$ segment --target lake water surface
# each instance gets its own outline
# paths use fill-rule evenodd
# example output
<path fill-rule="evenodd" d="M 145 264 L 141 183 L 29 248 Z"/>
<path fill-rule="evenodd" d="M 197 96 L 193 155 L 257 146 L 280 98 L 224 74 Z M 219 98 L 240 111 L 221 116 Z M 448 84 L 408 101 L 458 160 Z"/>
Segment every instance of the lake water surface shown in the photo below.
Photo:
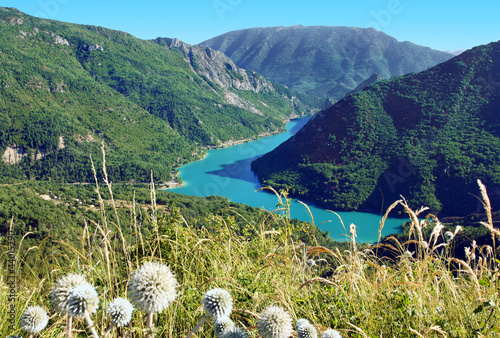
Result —
<path fill-rule="evenodd" d="M 278 202 L 277 197 L 273 194 L 263 191 L 255 191 L 262 187 L 257 178 L 250 168 L 251 162 L 256 158 L 272 150 L 293 135 L 307 122 L 309 118 L 300 118 L 287 123 L 287 132 L 259 139 L 255 141 L 215 150 L 209 150 L 207 156 L 202 160 L 185 165 L 179 168 L 179 176 L 183 179 L 184 186 L 168 190 L 173 192 L 188 195 L 201 196 L 220 195 L 228 198 L 232 201 L 263 208 L 267 210 L 275 210 Z M 337 212 L 341 217 L 347 229 L 344 229 L 338 217 L 333 213 L 302 200 L 310 209 L 316 225 L 324 231 L 329 231 L 332 239 L 339 241 L 346 241 L 350 224 L 354 223 L 357 228 L 357 242 L 377 242 L 379 223 L 382 215 L 360 212 Z M 299 203 L 294 199 L 291 206 L 291 217 L 306 221 L 311 221 L 311 217 L 306 207 Z M 389 217 L 385 224 L 382 234 L 398 233 L 404 220 Z"/>

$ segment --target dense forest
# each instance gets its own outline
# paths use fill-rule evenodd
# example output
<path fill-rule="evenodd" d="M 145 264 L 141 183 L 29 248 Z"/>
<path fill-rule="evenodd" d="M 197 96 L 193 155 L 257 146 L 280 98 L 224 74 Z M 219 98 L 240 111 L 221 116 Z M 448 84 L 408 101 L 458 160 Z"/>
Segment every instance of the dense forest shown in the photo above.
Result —
<path fill-rule="evenodd" d="M 281 131 L 289 118 L 314 112 L 324 102 L 303 94 L 297 95 L 279 84 L 273 84 L 258 74 L 240 69 L 227 57 L 206 47 L 174 46 L 166 43 L 165 39 L 141 40 L 126 33 L 99 27 L 71 24 L 31 17 L 14 9 L 0 8 L 0 148 L 1 159 L 0 164 L 1 181 L 7 178 L 55 180 L 65 182 L 85 182 L 93 179 L 89 155 L 100 158 L 100 148 L 104 143 L 110 177 L 115 181 L 137 181 L 148 182 L 152 170 L 156 181 L 170 181 L 176 167 L 202 157 L 208 148 L 218 146 L 230 140 L 249 139 L 257 136 Z"/>
<path fill-rule="evenodd" d="M 349 95 L 329 109 L 317 114 L 292 138 L 273 151 L 258 159 L 252 164 L 263 184 L 279 188 L 290 186 L 292 195 L 306 197 L 334 210 L 379 209 L 404 195 L 413 207 L 429 206 L 433 212 L 445 215 L 466 215 L 478 210 L 476 179 L 481 179 L 493 193 L 489 196 L 496 205 L 500 204 L 500 197 L 497 192 L 500 187 L 500 85 L 500 41 L 475 48 L 426 71 L 376 83 L 355 94 Z"/>

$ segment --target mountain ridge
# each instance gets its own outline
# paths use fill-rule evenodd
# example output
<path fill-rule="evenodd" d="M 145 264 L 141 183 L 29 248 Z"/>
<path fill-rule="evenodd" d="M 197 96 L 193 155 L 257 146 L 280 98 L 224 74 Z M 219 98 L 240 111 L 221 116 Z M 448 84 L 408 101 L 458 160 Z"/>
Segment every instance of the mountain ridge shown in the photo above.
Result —
<path fill-rule="evenodd" d="M 111 176 L 115 181 L 134 180 L 149 181 L 153 169 L 155 179 L 170 181 L 172 171 L 178 166 L 201 157 L 208 147 L 213 147 L 231 140 L 251 138 L 263 133 L 276 132 L 282 129 L 285 121 L 292 117 L 311 113 L 315 108 L 298 98 L 310 99 L 304 95 L 294 93 L 281 85 L 274 84 L 258 74 L 241 70 L 222 54 L 204 47 L 192 47 L 179 41 L 161 39 L 141 40 L 127 33 L 100 27 L 67 23 L 33 17 L 14 9 L 0 8 L 0 122 L 0 169 L 4 177 L 37 178 L 76 181 L 93 180 L 88 153 L 94 154 L 94 159 L 101 157 L 100 145 L 104 142 Z M 203 67 L 194 70 L 192 59 L 198 55 Z M 312 105 L 319 105 L 323 102 L 311 98 Z"/>
<path fill-rule="evenodd" d="M 477 202 L 473 196 L 477 194 L 476 180 L 480 179 L 496 192 L 500 187 L 500 123 L 498 111 L 500 100 L 500 41 L 487 45 L 479 46 L 428 70 L 372 84 L 360 92 L 347 96 L 332 107 L 317 114 L 294 136 L 274 150 L 253 162 L 252 166 L 262 183 L 277 188 L 291 187 L 292 195 L 308 198 L 334 210 L 379 209 L 384 200 L 391 202 L 405 195 L 413 207 L 430 206 L 432 211 L 452 215 L 462 215 L 475 211 Z M 492 202 L 500 202 L 498 194 L 491 194 Z"/>
<path fill-rule="evenodd" d="M 400 42 L 388 35 L 370 28 L 335 26 L 311 26 L 305 27 L 300 25 L 287 27 L 266 27 L 232 31 L 202 42 L 198 45 L 205 45 L 223 52 L 227 55 L 240 67 L 256 71 L 272 80 L 286 85 L 291 89 L 323 97 L 331 97 L 338 100 L 376 72 L 386 79 L 392 77 L 423 70 L 451 58 L 451 54 L 416 45 L 408 41 Z"/>

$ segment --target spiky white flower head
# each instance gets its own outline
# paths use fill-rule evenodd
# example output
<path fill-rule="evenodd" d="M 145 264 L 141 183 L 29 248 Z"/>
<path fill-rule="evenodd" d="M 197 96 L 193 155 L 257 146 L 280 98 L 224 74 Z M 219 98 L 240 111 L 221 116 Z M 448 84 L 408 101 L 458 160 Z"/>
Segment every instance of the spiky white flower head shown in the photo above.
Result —
<path fill-rule="evenodd" d="M 297 330 L 302 326 L 308 324 L 310 324 L 309 320 L 302 318 L 301 318 L 297 320 L 296 324 L 296 328 Z"/>
<path fill-rule="evenodd" d="M 134 309 L 132 305 L 128 300 L 121 297 L 118 297 L 108 304 L 107 312 L 111 319 L 113 325 L 119 327 L 127 325 L 131 321 L 132 313 Z"/>
<path fill-rule="evenodd" d="M 339 332 L 333 329 L 329 329 L 325 331 L 324 331 L 321 337 L 322 338 L 342 338 L 342 337 Z"/>
<path fill-rule="evenodd" d="M 40 306 L 31 306 L 26 308 L 21 316 L 20 321 L 20 327 L 25 331 L 31 334 L 35 334 L 43 330 L 47 326 L 49 318 L 45 309 Z"/>
<path fill-rule="evenodd" d="M 216 336 L 220 336 L 227 331 L 234 329 L 235 329 L 235 325 L 233 321 L 227 316 L 223 316 L 215 319 L 214 326 L 214 331 L 216 335 Z"/>
<path fill-rule="evenodd" d="M 316 265 L 316 263 L 314 259 L 308 259 L 306 263 L 310 266 L 312 267 Z"/>
<path fill-rule="evenodd" d="M 68 304 L 69 314 L 72 316 L 83 317 L 87 313 L 91 314 L 95 312 L 98 308 L 99 300 L 98 295 L 95 289 L 92 285 L 88 283 L 84 283 L 75 287 L 70 291 L 68 299 Z"/>
<path fill-rule="evenodd" d="M 291 334 L 293 329 L 292 326 L 292 321 L 290 316 L 287 311 L 282 308 L 278 306 L 268 306 L 264 311 L 259 317 L 257 321 L 257 326 L 259 334 L 264 338 L 288 338 Z"/>
<path fill-rule="evenodd" d="M 206 292 L 202 301 L 204 308 L 208 315 L 213 316 L 216 318 L 227 316 L 229 316 L 232 310 L 232 298 L 228 291 L 220 288 L 215 288 Z"/>
<path fill-rule="evenodd" d="M 300 338 L 317 338 L 318 336 L 317 332 L 315 328 L 312 324 L 308 323 L 310 324 L 304 324 L 297 328 L 297 337 Z"/>
<path fill-rule="evenodd" d="M 51 292 L 49 296 L 51 300 L 52 306 L 56 312 L 64 314 L 69 314 L 68 303 L 69 292 L 75 287 L 82 284 L 86 283 L 84 275 L 71 273 L 58 279 L 57 279 Z"/>
<path fill-rule="evenodd" d="M 248 334 L 243 330 L 239 328 L 234 328 L 232 329 L 227 331 L 220 336 L 220 338 L 248 338 Z"/>
<path fill-rule="evenodd" d="M 446 231 L 444 235 L 446 239 L 448 242 L 452 240 L 454 237 L 454 233 L 450 231 Z"/>
<path fill-rule="evenodd" d="M 128 285 L 128 292 L 131 303 L 138 309 L 146 313 L 153 312 L 159 312 L 168 307 L 175 299 L 177 295 L 176 290 L 178 283 L 174 275 L 168 266 L 157 262 L 146 262 L 131 275 Z"/>

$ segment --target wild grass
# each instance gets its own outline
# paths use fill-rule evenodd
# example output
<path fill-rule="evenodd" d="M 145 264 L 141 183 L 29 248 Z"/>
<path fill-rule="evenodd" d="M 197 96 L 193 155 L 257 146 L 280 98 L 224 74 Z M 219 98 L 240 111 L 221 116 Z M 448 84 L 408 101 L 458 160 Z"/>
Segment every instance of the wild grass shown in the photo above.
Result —
<path fill-rule="evenodd" d="M 403 206 L 411 220 L 411 231 L 407 242 L 401 243 L 394 237 L 376 245 L 359 245 L 355 240 L 355 226 L 351 225 L 351 246 L 349 250 L 332 249 L 295 242 L 291 235 L 287 196 L 280 196 L 280 208 L 260 222 L 249 222 L 237 213 L 230 217 L 210 216 L 207 226 L 197 230 L 187 223 L 177 209 L 159 211 L 155 207 L 154 185 L 151 186 L 151 203 L 147 207 L 147 222 L 139 223 L 137 215 L 141 207 L 131 202 L 130 219 L 117 222 L 109 222 L 97 181 L 96 191 L 101 207 L 101 218 L 87 221 L 78 243 L 68 243 L 62 238 L 47 239 L 25 250 L 15 252 L 17 298 L 15 303 L 10 302 L 7 274 L 3 274 L 0 283 L 0 308 L 2 314 L 9 312 L 11 304 L 15 304 L 15 330 L 9 330 L 9 315 L 0 317 L 0 336 L 22 334 L 18 324 L 20 316 L 29 305 L 41 305 L 48 310 L 50 318 L 48 327 L 38 335 L 42 337 L 65 337 L 66 318 L 52 311 L 48 296 L 56 279 L 71 272 L 85 274 L 88 281 L 96 287 L 100 297 L 100 306 L 93 319 L 96 330 L 102 336 L 109 324 L 105 309 L 114 297 L 127 297 L 127 284 L 131 273 L 145 261 L 156 261 L 168 265 L 174 273 L 179 284 L 177 299 L 165 310 L 154 316 L 154 331 L 146 329 L 146 315 L 136 310 L 130 323 L 122 328 L 114 328 L 109 336 L 119 337 L 185 337 L 205 315 L 201 301 L 206 291 L 218 287 L 229 291 L 233 298 L 232 320 L 247 331 L 250 337 L 257 337 L 256 323 L 258 315 L 269 305 L 279 305 L 289 312 L 294 322 L 300 318 L 307 318 L 320 332 L 332 327 L 346 337 L 498 337 L 500 333 L 500 274 L 499 247 L 479 247 L 472 242 L 465 261 L 453 256 L 453 240 L 444 236 L 442 224 L 435 216 L 420 217 L 420 211 L 412 211 L 403 199 L 390 207 Z M 67 254 L 48 259 L 40 254 L 55 241 L 68 248 Z M 72 336 L 85 337 L 91 335 L 84 321 L 74 319 Z M 208 320 L 192 337 L 214 337 L 213 322 Z M 485 224 L 497 244 L 500 235 L 490 217 Z M 479 182 L 486 212 L 491 214 L 491 208 L 484 185 Z M 9 261 L 7 244 L 2 242 L 2 264 L 5 270 Z M 124 225 L 133 228 L 132 234 L 125 237 L 122 231 Z M 430 237 L 426 238 L 423 230 L 427 227 L 433 228 Z M 111 184 L 105 179 L 105 185 L 112 197 Z M 36 262 L 28 266 L 25 261 Z"/>

